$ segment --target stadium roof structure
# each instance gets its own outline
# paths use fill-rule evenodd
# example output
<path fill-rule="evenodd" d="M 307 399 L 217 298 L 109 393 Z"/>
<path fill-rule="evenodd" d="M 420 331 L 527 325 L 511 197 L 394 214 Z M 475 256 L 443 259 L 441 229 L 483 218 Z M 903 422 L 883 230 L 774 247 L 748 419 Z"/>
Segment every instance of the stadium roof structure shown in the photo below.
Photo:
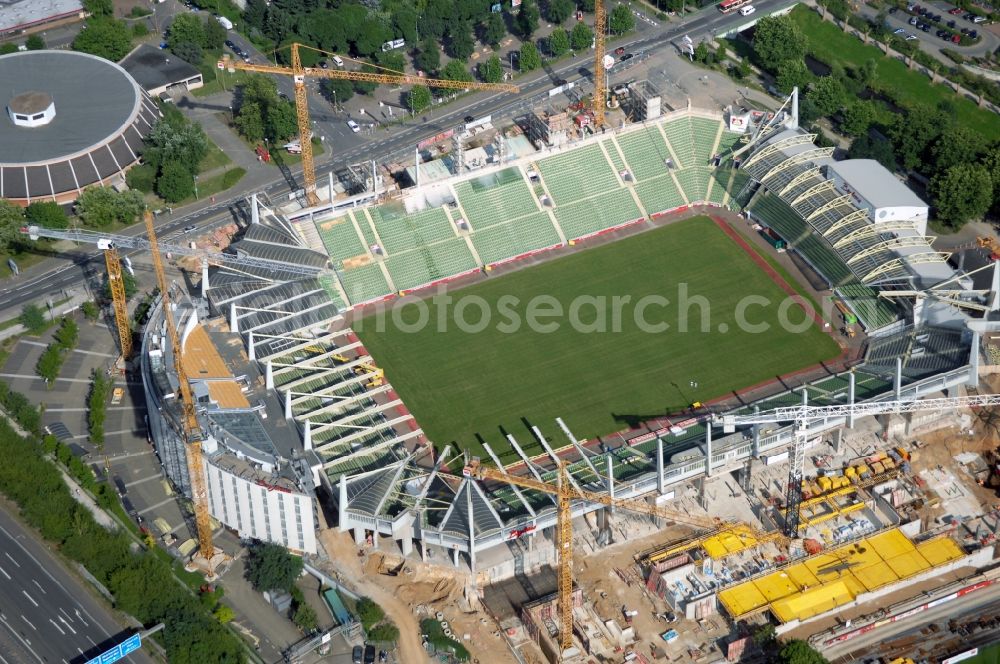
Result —
<path fill-rule="evenodd" d="M 833 148 L 821 148 L 814 145 L 815 134 L 808 134 L 800 129 L 788 129 L 772 136 L 746 158 L 740 168 L 780 201 L 770 204 L 770 214 L 756 213 L 785 238 L 793 249 L 797 248 L 834 287 L 843 283 L 845 274 L 852 274 L 865 285 L 918 282 L 927 285 L 952 277 L 954 272 L 947 263 L 948 254 L 934 250 L 931 245 L 932 238 L 925 237 L 919 232 L 916 220 L 898 220 L 876 224 L 850 193 L 838 190 L 828 171 L 842 164 L 832 159 Z M 873 162 L 847 171 L 858 178 L 867 169 L 884 168 Z M 879 183 L 886 177 L 902 187 L 887 171 L 877 179 Z M 890 191 L 890 197 L 900 197 Z"/>
<path fill-rule="evenodd" d="M 0 35 L 58 20 L 75 16 L 83 18 L 83 9 L 81 0 L 5 0 L 0 3 Z"/>
<path fill-rule="evenodd" d="M 144 139 L 160 115 L 155 103 L 126 71 L 116 64 L 90 54 L 58 50 L 20 52 L 0 57 L 0 78 L 9 97 L 3 101 L 8 104 L 15 98 L 28 92 L 46 94 L 54 106 L 55 116 L 43 126 L 17 126 L 9 117 L 0 118 L 0 196 L 24 203 L 39 200 L 73 201 L 84 187 L 95 184 L 104 184 L 121 175 L 139 159 Z"/>
<path fill-rule="evenodd" d="M 831 164 L 830 168 L 834 171 L 854 190 L 862 197 L 877 208 L 894 206 L 927 207 L 927 203 L 901 182 L 887 169 L 874 159 L 849 159 Z"/>

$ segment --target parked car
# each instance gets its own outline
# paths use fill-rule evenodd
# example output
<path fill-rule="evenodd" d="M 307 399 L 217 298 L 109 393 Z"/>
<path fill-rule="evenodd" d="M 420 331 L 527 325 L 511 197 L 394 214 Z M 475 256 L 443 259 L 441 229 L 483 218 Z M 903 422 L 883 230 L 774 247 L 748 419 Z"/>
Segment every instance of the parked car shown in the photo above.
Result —
<path fill-rule="evenodd" d="M 913 34 L 909 33 L 908 33 L 905 38 L 906 42 L 907 41 L 917 40 L 917 36 Z"/>
<path fill-rule="evenodd" d="M 928 24 L 924 24 L 921 29 L 922 31 L 926 33 L 929 32 L 931 26 Z"/>
<path fill-rule="evenodd" d="M 363 658 L 364 648 L 359 645 L 354 647 L 352 653 L 352 664 L 363 664 Z"/>
<path fill-rule="evenodd" d="M 906 32 L 904 28 L 898 28 L 892 32 L 897 35 L 903 34 Z"/>
<path fill-rule="evenodd" d="M 977 25 L 986 21 L 986 17 L 978 15 L 975 16 L 975 17 L 970 20 Z"/>
<path fill-rule="evenodd" d="M 623 55 L 622 55 L 620 59 L 622 62 L 632 59 L 635 55 L 631 53 L 627 53 Z"/>
<path fill-rule="evenodd" d="M 340 56 L 335 55 L 331 58 L 338 67 L 342 67 L 344 66 L 344 62 Z"/>
<path fill-rule="evenodd" d="M 889 14 L 892 14 L 897 13 L 898 9 L 898 7 L 892 6 L 888 11 Z"/>
<path fill-rule="evenodd" d="M 198 227 L 194 225 L 189 225 L 185 227 L 184 228 L 182 232 L 186 234 L 195 231 Z"/>
<path fill-rule="evenodd" d="M 347 123 L 348 127 L 350 128 L 352 132 L 357 133 L 360 131 L 360 126 L 356 122 L 352 120 L 348 120 Z"/>
<path fill-rule="evenodd" d="M 614 50 L 615 55 L 620 56 L 624 54 L 625 52 L 625 48 L 623 47 L 619 47 Z"/>
<path fill-rule="evenodd" d="M 919 22 L 916 16 L 909 18 L 909 24 L 913 26 L 917 26 Z"/>
<path fill-rule="evenodd" d="M 948 11 L 949 14 L 954 15 L 958 15 L 962 13 L 962 9 L 957 7 Z"/>
<path fill-rule="evenodd" d="M 934 22 L 939 23 L 942 21 L 942 15 L 938 14 L 934 14 L 931 18 Z"/>
<path fill-rule="evenodd" d="M 364 664 L 374 664 L 376 656 L 376 650 L 374 646 L 369 644 L 365 646 L 364 653 Z"/>
<path fill-rule="evenodd" d="M 974 29 L 970 31 L 968 35 L 970 39 L 974 39 L 978 38 L 978 31 Z"/>
<path fill-rule="evenodd" d="M 961 40 L 961 35 L 957 34 L 953 34 L 951 38 L 952 43 L 956 44 L 960 44 Z"/>
<path fill-rule="evenodd" d="M 742 16 L 749 16 L 755 12 L 755 7 L 751 5 L 747 5 L 739 10 Z"/>
<path fill-rule="evenodd" d="M 955 28 L 956 26 L 956 21 L 954 20 L 949 20 L 946 24 L 948 28 Z"/>

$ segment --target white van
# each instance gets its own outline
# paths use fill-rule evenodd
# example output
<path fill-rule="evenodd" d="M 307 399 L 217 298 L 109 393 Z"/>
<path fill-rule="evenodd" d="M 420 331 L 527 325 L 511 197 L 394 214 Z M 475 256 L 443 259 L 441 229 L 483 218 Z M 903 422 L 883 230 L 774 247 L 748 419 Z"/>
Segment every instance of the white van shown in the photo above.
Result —
<path fill-rule="evenodd" d="M 744 7 L 739 10 L 742 16 L 749 16 L 755 12 L 755 6 L 749 5 Z"/>
<path fill-rule="evenodd" d="M 335 55 L 331 58 L 338 67 L 342 67 L 344 66 L 344 62 L 342 58 L 337 55 Z"/>
<path fill-rule="evenodd" d="M 227 30 L 232 30 L 234 26 L 230 20 L 224 16 L 219 16 L 217 19 L 220 24 Z"/>

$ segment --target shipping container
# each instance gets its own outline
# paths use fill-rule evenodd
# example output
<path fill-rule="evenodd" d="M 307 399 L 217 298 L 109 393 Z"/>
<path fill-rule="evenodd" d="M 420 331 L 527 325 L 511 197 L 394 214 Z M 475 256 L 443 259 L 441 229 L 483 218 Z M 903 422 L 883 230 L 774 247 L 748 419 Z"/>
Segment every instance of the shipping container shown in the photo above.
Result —
<path fill-rule="evenodd" d="M 854 325 L 858 323 L 857 318 L 854 313 L 850 310 L 844 302 L 840 300 L 836 300 L 835 305 L 840 312 L 846 325 Z"/>

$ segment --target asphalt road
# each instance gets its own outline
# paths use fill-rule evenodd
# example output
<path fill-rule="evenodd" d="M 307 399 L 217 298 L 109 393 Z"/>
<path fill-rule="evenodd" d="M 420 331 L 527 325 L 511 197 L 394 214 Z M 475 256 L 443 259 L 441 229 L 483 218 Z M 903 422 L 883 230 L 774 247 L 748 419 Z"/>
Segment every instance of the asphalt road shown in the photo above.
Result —
<path fill-rule="evenodd" d="M 7 513 L 0 509 L 0 664 L 43 663 L 81 664 L 131 635 L 134 630 L 123 630 L 107 610 L 72 576 L 52 554 Z M 140 651 L 132 654 L 122 661 L 151 664 L 150 658 Z"/>
<path fill-rule="evenodd" d="M 475 93 L 444 107 L 443 112 L 426 121 L 414 119 L 405 125 L 369 136 L 346 131 L 346 115 L 335 115 L 330 105 L 316 93 L 309 94 L 318 133 L 328 137 L 334 151 L 334 158 L 317 165 L 317 178 L 320 182 L 330 172 L 360 161 L 375 160 L 410 149 L 419 141 L 460 124 L 466 115 L 478 116 L 510 114 L 535 98 L 542 100 L 558 79 L 573 83 L 587 82 L 593 55 L 589 51 L 559 65 L 520 80 L 520 93 Z M 0 310 L 19 311 L 24 304 L 81 282 L 87 272 L 87 263 L 102 254 L 95 249 L 81 247 L 79 251 L 67 256 L 47 261 L 34 268 L 30 277 L 12 278 L 0 292 Z M 639 38 L 621 45 L 634 56 L 676 57 L 674 44 L 687 35 L 695 41 L 723 34 L 747 23 L 748 19 L 736 13 L 725 15 L 710 6 L 683 23 L 666 23 L 650 29 L 648 25 Z M 185 226 L 194 225 L 200 229 L 231 221 L 231 206 L 245 197 L 246 191 L 177 219 L 157 220 L 162 240 L 167 241 Z M 792 6 L 794 0 L 759 0 L 754 18 Z M 288 183 L 280 176 L 263 189 L 275 199 L 286 196 L 291 191 Z M 230 39 L 251 53 L 254 61 L 263 63 L 267 59 L 236 33 L 230 31 Z M 291 81 L 283 76 L 279 81 L 279 90 L 291 95 Z M 125 230 L 123 234 L 136 235 L 145 233 L 141 224 Z M 610 72 L 613 77 L 624 66 L 619 62 Z M 294 168 L 297 177 L 302 169 Z M 39 267 L 45 271 L 38 276 Z"/>

